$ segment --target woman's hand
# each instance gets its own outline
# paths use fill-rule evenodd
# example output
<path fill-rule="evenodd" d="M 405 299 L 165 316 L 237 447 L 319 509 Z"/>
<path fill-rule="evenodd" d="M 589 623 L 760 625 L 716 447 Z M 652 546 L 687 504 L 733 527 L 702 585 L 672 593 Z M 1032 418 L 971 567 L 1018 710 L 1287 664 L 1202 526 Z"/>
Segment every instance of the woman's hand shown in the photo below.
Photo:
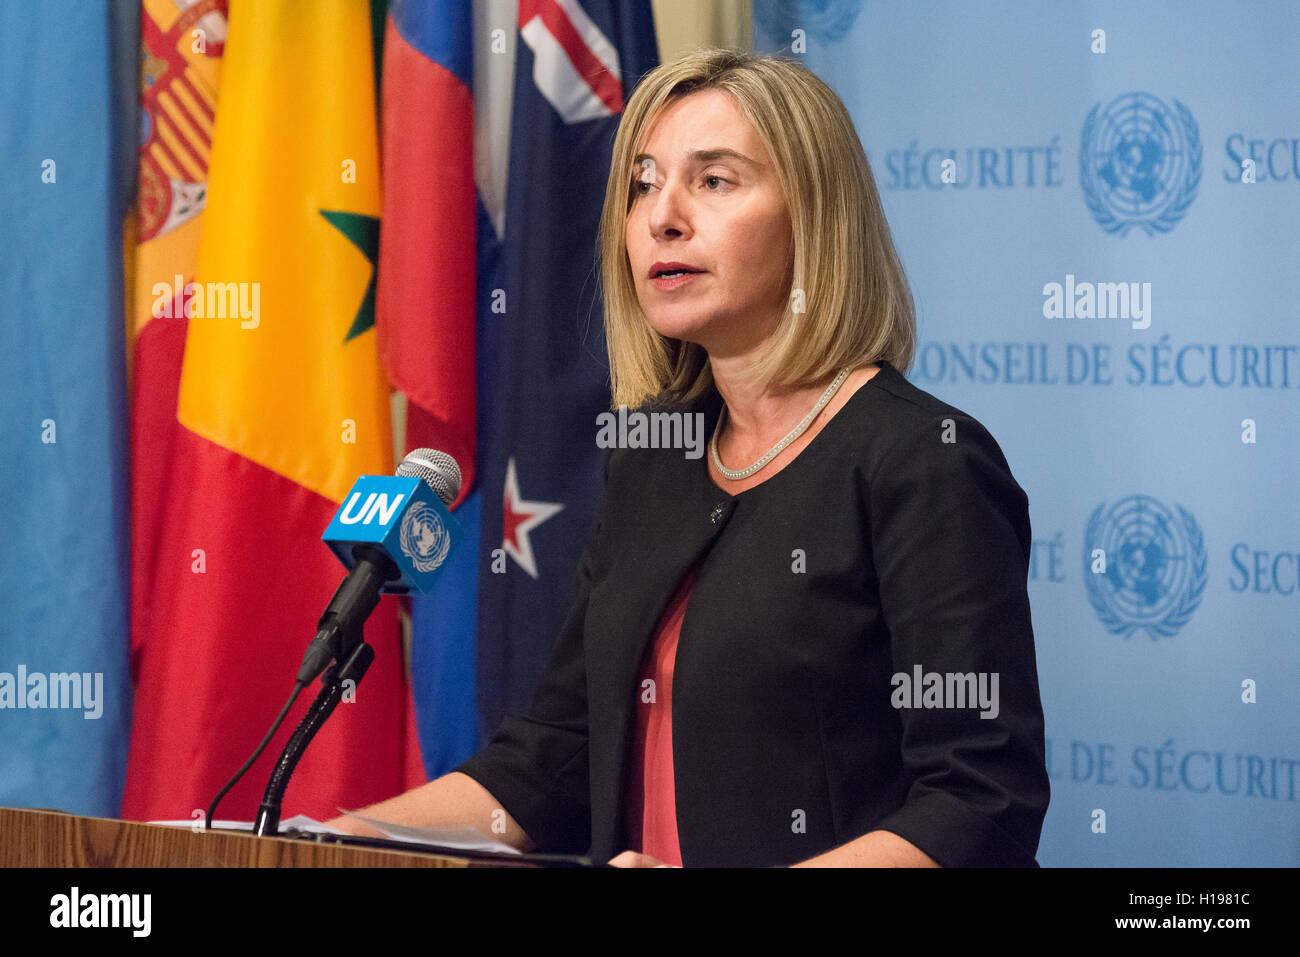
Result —
<path fill-rule="evenodd" d="M 665 868 L 673 866 L 662 862 L 648 855 L 627 850 L 609 861 L 609 865 L 615 867 L 633 868 L 640 867 L 661 867 Z"/>

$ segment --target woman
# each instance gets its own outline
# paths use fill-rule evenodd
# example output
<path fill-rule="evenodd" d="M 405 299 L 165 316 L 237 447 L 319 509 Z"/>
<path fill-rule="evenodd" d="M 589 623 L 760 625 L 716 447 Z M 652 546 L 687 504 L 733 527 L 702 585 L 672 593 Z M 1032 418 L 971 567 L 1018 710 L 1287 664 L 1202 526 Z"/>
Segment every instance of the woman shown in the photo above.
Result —
<path fill-rule="evenodd" d="M 527 716 L 508 716 L 488 746 L 449 775 L 369 810 L 376 817 L 435 826 L 474 826 L 522 849 L 584 853 L 622 865 L 1033 865 L 1049 789 L 1026 580 L 1030 534 L 1027 503 L 995 441 L 977 421 L 906 382 L 915 335 L 911 300 L 865 156 L 844 106 L 824 84 L 797 63 L 713 49 L 661 66 L 639 84 L 620 122 L 600 229 L 613 404 L 701 412 L 713 438 L 704 461 L 670 449 L 617 449 L 608 458 L 600 517 L 579 566 L 579 593 Z"/>

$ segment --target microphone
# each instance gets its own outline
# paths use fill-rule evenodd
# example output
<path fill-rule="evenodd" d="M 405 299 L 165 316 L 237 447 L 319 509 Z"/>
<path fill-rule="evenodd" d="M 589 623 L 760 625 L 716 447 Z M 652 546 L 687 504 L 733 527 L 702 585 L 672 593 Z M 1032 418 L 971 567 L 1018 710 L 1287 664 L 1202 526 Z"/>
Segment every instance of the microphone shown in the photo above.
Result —
<path fill-rule="evenodd" d="M 219 802 L 263 753 L 304 687 L 324 672 L 321 691 L 285 747 L 269 781 L 253 827 L 256 835 L 276 835 L 281 803 L 290 778 L 303 752 L 339 703 L 346 684 L 355 687 L 374 660 L 374 651 L 364 640 L 363 624 L 384 593 L 403 594 L 429 591 L 437 569 L 446 559 L 460 528 L 447 509 L 459 493 L 462 475 L 452 455 L 431 449 L 417 449 L 408 454 L 393 476 L 360 476 L 322 537 L 349 570 L 319 621 L 317 633 L 305 653 L 292 694 L 256 750 L 213 799 L 204 821 L 209 830 Z"/>
<path fill-rule="evenodd" d="M 306 686 L 323 672 L 333 658 L 342 659 L 361 638 L 363 624 L 378 603 L 380 594 L 426 593 L 431 587 L 438 568 L 445 562 L 460 527 L 447 509 L 460 492 L 461 472 L 454 458 L 445 452 L 423 448 L 410 451 L 392 476 L 360 476 L 321 537 L 349 571 L 318 621 L 318 631 L 304 655 L 296 681 Z"/>

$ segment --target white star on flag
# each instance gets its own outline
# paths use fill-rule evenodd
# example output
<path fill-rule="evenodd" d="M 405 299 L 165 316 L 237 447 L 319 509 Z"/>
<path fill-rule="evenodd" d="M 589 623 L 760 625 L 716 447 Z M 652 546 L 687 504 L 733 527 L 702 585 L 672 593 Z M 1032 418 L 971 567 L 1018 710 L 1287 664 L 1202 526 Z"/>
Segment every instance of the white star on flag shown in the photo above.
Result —
<path fill-rule="evenodd" d="M 502 547 L 532 578 L 537 579 L 538 575 L 529 536 L 531 530 L 563 509 L 565 505 L 557 503 L 526 501 L 520 495 L 514 458 L 510 457 L 508 464 L 504 493 L 503 524 L 503 536 Z"/>

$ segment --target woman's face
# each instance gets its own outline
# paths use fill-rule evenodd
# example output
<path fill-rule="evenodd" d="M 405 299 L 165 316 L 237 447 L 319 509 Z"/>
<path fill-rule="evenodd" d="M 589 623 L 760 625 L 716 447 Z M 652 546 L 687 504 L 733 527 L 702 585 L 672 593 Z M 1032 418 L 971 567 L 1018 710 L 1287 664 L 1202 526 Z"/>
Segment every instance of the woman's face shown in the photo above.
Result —
<path fill-rule="evenodd" d="M 687 95 L 666 107 L 652 127 L 630 172 L 633 196 L 624 236 L 639 301 L 653 328 L 662 335 L 698 343 L 713 357 L 737 354 L 752 348 L 772 332 L 785 309 L 793 251 L 792 226 L 776 170 L 759 137 L 729 94 L 713 89 Z M 660 264 L 684 264 L 697 272 L 678 278 L 656 278 Z"/>

